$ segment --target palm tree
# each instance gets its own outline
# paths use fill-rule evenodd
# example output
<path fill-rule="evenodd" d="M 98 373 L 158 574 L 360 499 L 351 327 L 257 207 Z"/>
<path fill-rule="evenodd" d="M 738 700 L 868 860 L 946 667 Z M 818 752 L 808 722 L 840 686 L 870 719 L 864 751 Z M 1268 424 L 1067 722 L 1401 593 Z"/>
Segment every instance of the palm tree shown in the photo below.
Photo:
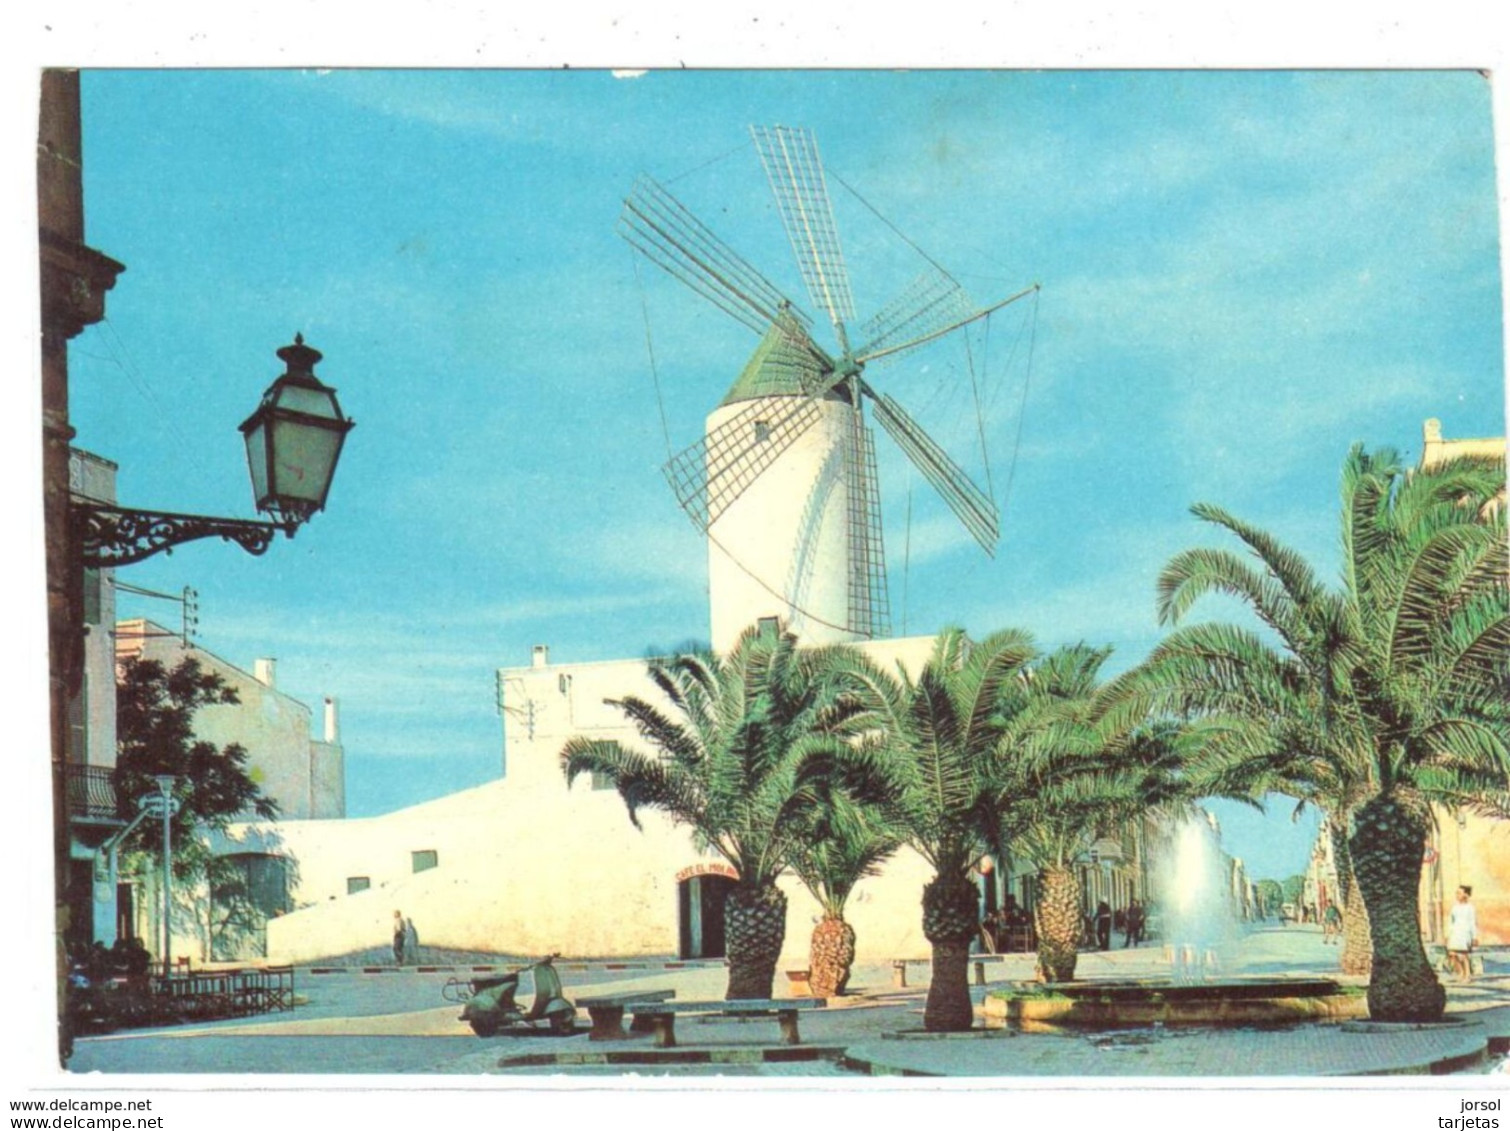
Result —
<path fill-rule="evenodd" d="M 851 765 L 844 729 L 860 708 L 844 676 L 856 654 L 845 648 L 800 649 L 790 633 L 752 628 L 746 631 L 726 657 L 695 650 L 648 661 L 647 673 L 671 707 L 669 711 L 635 696 L 611 701 L 634 725 L 655 753 L 649 754 L 614 741 L 577 737 L 567 743 L 560 756 L 568 785 L 583 772 L 604 776 L 618 790 L 637 828 L 641 809 L 661 810 L 675 823 L 690 827 L 699 845 L 722 856 L 739 875 L 725 902 L 729 968 L 727 998 L 769 998 L 785 932 L 786 898 L 776 883 L 812 826 L 814 812 L 832 792 L 834 775 Z"/>
<path fill-rule="evenodd" d="M 1026 678 L 1004 687 L 1000 707 L 1005 723 L 994 761 L 995 805 L 1011 855 L 1037 865 L 1036 932 L 1038 936 L 1038 976 L 1046 983 L 1073 980 L 1082 930 L 1081 887 L 1075 864 L 1097 837 L 1114 831 L 1126 822 L 1167 808 L 1184 796 L 1179 771 L 1183 758 L 1180 729 L 1169 724 L 1151 725 L 1142 702 L 1128 695 L 1125 683 L 1101 683 L 1098 673 L 1112 651 L 1081 645 L 1061 648 L 1029 667 Z"/>
<path fill-rule="evenodd" d="M 872 669 L 870 708 L 876 731 L 885 737 L 886 769 L 891 778 L 902 839 L 932 867 L 935 877 L 923 889 L 923 933 L 932 945 L 932 972 L 923 1021 L 929 1031 L 957 1031 L 971 1028 L 974 1014 L 968 986 L 968 950 L 978 931 L 978 894 L 968 872 L 983 855 L 999 847 L 999 823 L 994 807 L 998 796 L 991 773 L 994 747 L 1000 733 L 999 700 L 1004 686 L 1020 677 L 1036 653 L 1030 637 L 1018 630 L 1006 630 L 972 644 L 961 629 L 948 627 L 936 637 L 932 653 L 915 680 L 903 669 L 895 676 Z"/>
<path fill-rule="evenodd" d="M 814 928 L 810 947 L 809 986 L 814 997 L 827 998 L 844 992 L 855 957 L 855 930 L 843 917 L 848 898 L 861 879 L 878 874 L 880 866 L 902 844 L 887 804 L 859 801 L 840 785 L 814 807 L 810 834 L 793 852 L 792 867 L 822 909 L 823 915 Z"/>
<path fill-rule="evenodd" d="M 1367 1001 L 1375 1020 L 1434 1020 L 1442 1015 L 1446 996 L 1427 960 L 1419 936 L 1418 881 L 1432 803 L 1480 807 L 1510 786 L 1510 587 L 1504 509 L 1493 502 L 1504 489 L 1504 466 L 1495 460 L 1464 459 L 1409 474 L 1391 449 L 1370 453 L 1355 445 L 1344 464 L 1342 483 L 1343 580 L 1336 590 L 1324 588 L 1304 560 L 1265 533 L 1212 506 L 1196 506 L 1193 513 L 1239 537 L 1258 564 L 1226 551 L 1192 550 L 1175 557 L 1160 578 L 1160 619 L 1175 624 L 1200 596 L 1219 591 L 1238 597 L 1265 623 L 1278 645 L 1254 632 L 1222 625 L 1196 625 L 1176 631 L 1151 656 L 1144 675 L 1168 705 L 1188 712 L 1219 712 L 1248 723 L 1232 763 L 1240 768 L 1244 749 L 1265 766 L 1261 777 L 1299 798 L 1323 804 L 1330 821 L 1347 830 L 1344 841 L 1367 913 L 1373 959 Z"/>

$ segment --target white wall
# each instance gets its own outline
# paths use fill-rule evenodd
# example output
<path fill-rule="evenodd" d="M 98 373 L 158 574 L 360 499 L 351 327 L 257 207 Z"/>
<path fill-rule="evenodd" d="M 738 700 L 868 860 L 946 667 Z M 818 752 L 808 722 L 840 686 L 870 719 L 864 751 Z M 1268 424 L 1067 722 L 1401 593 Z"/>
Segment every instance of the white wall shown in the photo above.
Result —
<path fill-rule="evenodd" d="M 265 838 L 269 850 L 286 852 L 298 861 L 297 911 L 268 923 L 269 960 L 299 963 L 385 944 L 394 909 L 414 919 L 422 944 L 523 955 L 558 951 L 569 956 L 672 955 L 678 950 L 677 872 L 717 858 L 694 850 L 690 835 L 657 812 L 642 812 L 643 831 L 635 829 L 616 790 L 595 790 L 585 776 L 568 791 L 558 763 L 562 745 L 576 733 L 635 742 L 635 733 L 603 699 L 631 693 L 658 700 L 642 660 L 505 668 L 501 676 L 509 772 L 505 779 L 376 818 L 245 826 L 238 833 L 247 844 Z M 858 885 L 847 914 L 858 932 L 858 951 L 863 958 L 921 957 L 929 952 L 921 933 L 921 891 L 930 874 L 922 859 L 905 852 L 881 876 Z M 786 961 L 806 964 L 808 940 L 821 908 L 794 880 L 782 881 L 789 899 Z M 864 645 L 886 666 L 903 657 L 914 671 L 932 648 L 932 638 L 920 637 Z M 437 868 L 413 874 L 410 853 L 428 848 L 438 854 Z M 367 876 L 371 889 L 348 896 L 347 880 Z"/>

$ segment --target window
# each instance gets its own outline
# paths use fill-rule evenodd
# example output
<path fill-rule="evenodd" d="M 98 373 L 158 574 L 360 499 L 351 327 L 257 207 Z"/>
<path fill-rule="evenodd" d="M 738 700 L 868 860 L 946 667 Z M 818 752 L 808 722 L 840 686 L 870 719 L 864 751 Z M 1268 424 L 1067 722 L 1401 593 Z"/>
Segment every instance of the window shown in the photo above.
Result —
<path fill-rule="evenodd" d="M 758 632 L 762 638 L 773 638 L 777 636 L 779 631 L 779 619 L 776 617 L 760 617 L 757 622 Z"/>
<path fill-rule="evenodd" d="M 604 790 L 611 790 L 615 788 L 614 784 L 611 778 L 596 771 L 591 771 L 591 787 L 593 791 Z"/>
<path fill-rule="evenodd" d="M 370 877 L 366 876 L 353 876 L 347 878 L 347 894 L 349 895 L 370 889 Z"/>
<path fill-rule="evenodd" d="M 438 866 L 438 854 L 436 850 L 416 850 L 411 853 L 412 863 L 412 872 L 417 873 L 432 869 Z"/>

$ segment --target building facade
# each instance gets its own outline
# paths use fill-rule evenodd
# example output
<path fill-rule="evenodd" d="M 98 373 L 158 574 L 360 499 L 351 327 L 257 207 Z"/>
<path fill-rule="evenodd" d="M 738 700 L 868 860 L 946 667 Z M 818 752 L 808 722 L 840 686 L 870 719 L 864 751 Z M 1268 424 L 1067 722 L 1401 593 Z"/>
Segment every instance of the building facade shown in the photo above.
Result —
<path fill-rule="evenodd" d="M 1481 941 L 1486 945 L 1510 945 L 1510 821 L 1465 809 L 1450 809 L 1438 806 L 1433 810 L 1433 829 L 1423 863 L 1420 896 L 1423 937 L 1430 943 L 1445 941 L 1445 925 L 1459 885 L 1471 886 Z M 1431 418 L 1424 423 L 1421 468 L 1430 468 L 1445 460 L 1467 455 L 1506 459 L 1505 438 L 1444 439 L 1440 422 Z"/>
<path fill-rule="evenodd" d="M 191 657 L 236 692 L 238 702 L 201 707 L 194 716 L 195 738 L 222 747 L 237 743 L 247 751 L 247 771 L 262 793 L 279 805 L 280 819 L 257 836 L 211 834 L 210 851 L 221 860 L 222 884 L 175 888 L 172 954 L 191 961 L 234 960 L 266 956 L 266 922 L 290 909 L 294 880 L 292 860 L 278 848 L 284 830 L 308 821 L 339 821 L 345 814 L 344 750 L 339 731 L 338 705 L 334 698 L 325 698 L 320 713 L 275 687 L 276 661 L 257 659 L 250 673 L 208 650 L 186 643 L 184 636 L 144 618 L 115 623 L 112 665 L 139 657 L 160 662 L 169 670 Z M 108 945 L 119 933 L 140 938 L 154 953 L 160 949 L 162 896 L 161 879 L 154 867 L 122 873 L 114 851 L 98 855 L 94 868 L 116 894 L 115 932 L 97 931 L 96 938 Z"/>

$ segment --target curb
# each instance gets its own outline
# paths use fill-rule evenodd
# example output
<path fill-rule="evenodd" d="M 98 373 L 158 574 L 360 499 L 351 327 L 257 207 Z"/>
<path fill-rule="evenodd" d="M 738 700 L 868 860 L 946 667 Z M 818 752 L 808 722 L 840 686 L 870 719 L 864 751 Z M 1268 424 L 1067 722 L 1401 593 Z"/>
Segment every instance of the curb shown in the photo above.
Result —
<path fill-rule="evenodd" d="M 623 1050 L 529 1054 L 502 1057 L 498 1062 L 498 1068 L 528 1068 L 582 1066 L 637 1066 L 707 1064 L 741 1065 L 745 1064 L 807 1062 L 830 1060 L 842 1063 L 845 1059 L 845 1049 L 838 1046 L 746 1047 Z"/>
<path fill-rule="evenodd" d="M 327 975 L 380 975 L 441 973 L 456 974 L 500 974 L 517 972 L 531 963 L 511 963 L 488 965 L 456 964 L 452 965 L 433 965 L 429 964 L 397 966 L 388 965 L 294 966 L 296 973 L 312 976 Z M 670 971 L 721 968 L 726 964 L 722 960 L 714 962 L 682 961 L 654 962 L 584 962 L 556 963 L 558 971 L 579 973 L 597 970 L 608 971 Z"/>

